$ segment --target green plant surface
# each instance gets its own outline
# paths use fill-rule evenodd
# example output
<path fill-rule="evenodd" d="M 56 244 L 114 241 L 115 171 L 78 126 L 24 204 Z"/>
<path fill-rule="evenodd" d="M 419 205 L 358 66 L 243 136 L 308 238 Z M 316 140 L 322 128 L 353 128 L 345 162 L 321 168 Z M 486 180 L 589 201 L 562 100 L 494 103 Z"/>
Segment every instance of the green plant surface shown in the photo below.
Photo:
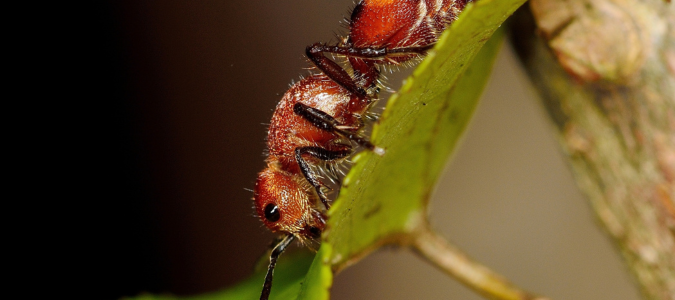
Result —
<path fill-rule="evenodd" d="M 314 254 L 308 251 L 300 251 L 299 253 L 295 253 L 283 255 L 275 269 L 274 286 L 271 294 L 270 299 L 294 299 L 299 293 L 303 281 L 314 258 Z M 233 286 L 218 292 L 193 296 L 157 295 L 148 294 L 126 299 L 131 300 L 226 300 L 259 299 L 266 271 L 266 267 L 258 271 L 249 278 Z"/>
<path fill-rule="evenodd" d="M 525 0 L 483 0 L 467 7 L 460 17 L 442 36 L 436 46 L 408 79 L 400 90 L 390 98 L 384 113 L 373 129 L 372 140 L 375 144 L 386 149 L 386 153 L 381 157 L 369 151 L 361 152 L 352 159 L 354 165 L 344 180 L 339 196 L 329 212 L 329 219 L 321 248 L 303 284 L 303 291 L 297 299 L 328 299 L 328 292 L 313 288 L 316 293 L 308 292 L 313 287 L 331 287 L 332 271 L 337 271 L 386 243 L 407 244 L 408 239 L 426 222 L 426 207 L 435 183 L 471 118 L 487 80 L 501 41 L 501 34 L 490 40 L 493 34 L 507 18 L 522 4 Z"/>

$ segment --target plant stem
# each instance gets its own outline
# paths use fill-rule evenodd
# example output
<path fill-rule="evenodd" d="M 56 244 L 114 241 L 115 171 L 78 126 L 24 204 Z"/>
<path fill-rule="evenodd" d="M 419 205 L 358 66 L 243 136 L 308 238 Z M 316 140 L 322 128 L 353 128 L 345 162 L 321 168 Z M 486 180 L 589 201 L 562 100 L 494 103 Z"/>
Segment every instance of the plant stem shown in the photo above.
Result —
<path fill-rule="evenodd" d="M 455 246 L 450 244 L 447 240 L 430 229 L 426 224 L 420 231 L 415 233 L 412 247 L 416 252 L 429 261 L 435 266 L 458 280 L 467 286 L 489 299 L 502 300 L 546 300 L 547 298 L 534 295 L 515 286 L 499 275 L 485 266 L 473 260 Z"/>

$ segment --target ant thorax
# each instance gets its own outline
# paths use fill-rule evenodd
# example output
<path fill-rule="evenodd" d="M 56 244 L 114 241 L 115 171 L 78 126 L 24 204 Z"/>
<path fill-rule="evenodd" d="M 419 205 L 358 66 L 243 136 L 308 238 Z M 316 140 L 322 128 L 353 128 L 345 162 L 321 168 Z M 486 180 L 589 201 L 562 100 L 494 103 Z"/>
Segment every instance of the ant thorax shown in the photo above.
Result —
<path fill-rule="evenodd" d="M 321 147 L 330 151 L 346 150 L 343 136 L 335 132 L 318 127 L 305 117 L 298 114 L 294 111 L 294 107 L 299 103 L 322 112 L 332 118 L 344 128 L 349 128 L 356 132 L 362 127 L 361 116 L 367 108 L 367 103 L 362 104 L 361 97 L 352 94 L 324 75 L 314 75 L 303 79 L 291 87 L 279 103 L 271 120 L 267 143 L 270 158 L 277 157 L 281 160 L 282 168 L 287 169 L 294 169 L 293 163 L 284 162 L 284 158 L 293 159 L 295 149 L 299 147 Z"/>

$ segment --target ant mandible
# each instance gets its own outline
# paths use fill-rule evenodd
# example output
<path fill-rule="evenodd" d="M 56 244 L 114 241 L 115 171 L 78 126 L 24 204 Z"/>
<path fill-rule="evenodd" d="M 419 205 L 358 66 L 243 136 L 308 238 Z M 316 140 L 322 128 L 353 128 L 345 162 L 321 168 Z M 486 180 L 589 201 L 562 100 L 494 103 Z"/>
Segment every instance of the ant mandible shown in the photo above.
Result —
<path fill-rule="evenodd" d="M 257 214 L 269 229 L 284 235 L 274 246 L 260 299 L 267 300 L 271 291 L 273 272 L 278 257 L 296 237 L 303 242 L 318 239 L 325 228 L 326 218 L 325 211 L 331 207 L 324 192 L 325 186 L 319 179 L 316 169 L 326 165 L 330 169 L 342 162 L 353 153 L 357 144 L 382 156 L 385 150 L 376 146 L 362 136 L 364 121 L 369 109 L 377 99 L 379 74 L 379 67 L 391 64 L 398 65 L 422 56 L 434 45 L 443 29 L 455 19 L 469 0 L 361 0 L 354 9 L 349 22 L 349 35 L 334 46 L 317 43 L 306 48 L 306 55 L 322 73 L 307 77 L 295 84 L 286 92 L 277 106 L 272 118 L 268 133 L 267 146 L 269 151 L 266 169 L 260 173 L 255 183 L 254 200 Z M 352 73 L 347 72 L 342 66 L 326 57 L 326 53 L 346 57 Z M 319 200 L 325 209 L 319 208 Z"/>

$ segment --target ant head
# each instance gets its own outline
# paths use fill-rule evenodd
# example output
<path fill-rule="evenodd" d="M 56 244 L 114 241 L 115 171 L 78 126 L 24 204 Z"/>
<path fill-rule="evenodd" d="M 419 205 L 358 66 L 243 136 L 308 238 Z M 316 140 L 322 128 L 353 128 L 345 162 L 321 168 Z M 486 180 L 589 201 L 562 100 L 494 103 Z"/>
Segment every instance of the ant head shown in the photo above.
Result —
<path fill-rule="evenodd" d="M 260 173 L 255 185 L 254 198 L 257 214 L 266 226 L 274 232 L 283 232 L 292 234 L 302 240 L 319 238 L 325 226 L 325 216 L 314 207 L 316 200 L 314 195 L 302 177 L 292 175 L 272 167 L 269 167 Z"/>

